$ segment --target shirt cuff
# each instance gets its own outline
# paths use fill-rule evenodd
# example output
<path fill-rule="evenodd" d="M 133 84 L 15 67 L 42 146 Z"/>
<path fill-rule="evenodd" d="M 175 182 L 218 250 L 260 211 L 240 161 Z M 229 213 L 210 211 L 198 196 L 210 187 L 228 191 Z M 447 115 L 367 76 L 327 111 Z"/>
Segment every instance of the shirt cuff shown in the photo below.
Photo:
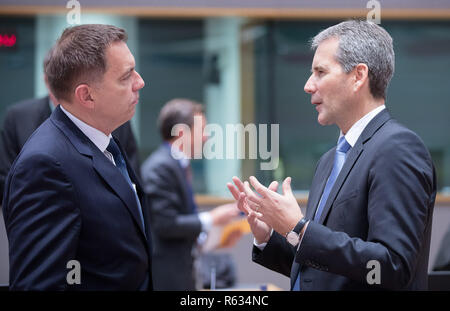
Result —
<path fill-rule="evenodd" d="M 267 244 L 267 242 L 266 242 L 259 244 L 257 242 L 255 238 L 254 239 L 254 246 L 256 246 L 259 250 L 263 251 L 265 247 Z M 272 229 L 269 237 L 271 237 L 273 233 L 273 229 Z"/>
<path fill-rule="evenodd" d="M 206 232 L 206 233 L 210 231 L 212 226 L 212 218 L 209 212 L 202 212 L 198 214 L 201 224 L 202 228 L 202 232 Z"/>

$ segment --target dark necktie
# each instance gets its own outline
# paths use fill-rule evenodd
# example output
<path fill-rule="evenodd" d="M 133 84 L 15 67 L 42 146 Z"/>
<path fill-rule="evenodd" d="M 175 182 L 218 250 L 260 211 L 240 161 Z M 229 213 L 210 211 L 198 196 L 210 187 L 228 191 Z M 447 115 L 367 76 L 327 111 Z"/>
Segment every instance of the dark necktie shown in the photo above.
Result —
<path fill-rule="evenodd" d="M 187 182 L 189 199 L 190 202 L 189 202 L 192 213 L 197 213 L 197 206 L 194 199 L 194 195 L 193 191 L 192 182 L 193 178 L 192 173 L 192 169 L 190 164 L 184 169 L 185 173 Z"/>
<path fill-rule="evenodd" d="M 108 147 L 105 149 L 111 153 L 114 159 L 116 166 L 124 177 L 127 182 L 131 188 L 131 189 L 135 195 L 142 224 L 142 228 L 145 230 L 144 220 L 141 205 L 135 189 L 131 180 L 128 173 L 126 163 L 118 146 L 114 140 L 115 139 L 111 138 Z"/>
<path fill-rule="evenodd" d="M 335 154 L 335 155 L 333 168 L 328 179 L 321 198 L 319 202 L 319 205 L 314 216 L 313 221 L 318 222 L 321 216 L 329 195 L 338 176 L 345 162 L 347 152 L 351 147 L 349 143 L 346 140 L 344 136 L 339 139 Z M 300 272 L 293 287 L 293 291 L 300 291 Z"/>

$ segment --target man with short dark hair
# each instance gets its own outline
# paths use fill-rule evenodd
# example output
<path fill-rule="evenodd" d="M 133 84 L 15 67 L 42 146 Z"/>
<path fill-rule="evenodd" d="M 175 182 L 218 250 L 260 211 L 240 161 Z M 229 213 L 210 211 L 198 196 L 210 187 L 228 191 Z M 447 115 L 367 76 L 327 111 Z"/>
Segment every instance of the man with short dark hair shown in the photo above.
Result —
<path fill-rule="evenodd" d="M 12 105 L 7 109 L 3 123 L 0 136 L 0 201 L 2 201 L 4 185 L 6 177 L 13 162 L 28 139 L 35 130 L 49 117 L 56 106 L 56 102 L 51 100 L 48 95 L 44 97 L 24 100 Z M 116 137 L 123 147 L 132 167 L 136 173 L 139 173 L 139 158 L 136 141 L 132 130 L 130 120 L 115 130 L 112 135 Z"/>
<path fill-rule="evenodd" d="M 192 174 L 190 163 L 196 148 L 200 149 L 207 138 L 204 134 L 206 120 L 201 103 L 186 99 L 173 99 L 162 108 L 159 115 L 158 123 L 163 143 L 142 165 L 141 174 L 150 207 L 154 242 L 153 273 L 154 286 L 155 290 L 196 290 L 196 284 L 194 261 L 194 255 L 197 245 L 198 239 L 202 232 L 207 234 L 213 225 L 223 225 L 233 219 L 239 212 L 235 204 L 228 204 L 217 207 L 210 211 L 198 212 L 193 193 Z M 236 233 L 228 242 L 230 245 L 237 241 L 241 234 Z"/>
<path fill-rule="evenodd" d="M 10 268 L 10 290 L 152 290 L 151 261 L 151 237 L 144 193 L 123 150 L 111 133 L 134 115 L 139 96 L 139 91 L 145 83 L 135 69 L 135 59 L 126 45 L 127 35 L 123 29 L 107 25 L 81 25 L 66 29 L 51 50 L 44 67 L 50 91 L 59 103 L 50 117 L 33 133 L 14 162 L 5 183 L 3 210 L 9 244 Z"/>
<path fill-rule="evenodd" d="M 311 102 L 318 112 L 318 122 L 322 125 L 336 124 L 341 131 L 337 146 L 325 153 L 318 162 L 309 194 L 306 215 L 303 215 L 291 190 L 289 176 L 283 183 L 283 195 L 276 193 L 277 185 L 274 181 L 267 189 L 252 176 L 249 181 L 261 196 L 257 196 L 247 184 L 234 177 L 237 188 L 228 183 L 230 190 L 239 202 L 238 206 L 246 213 L 255 238 L 253 261 L 290 277 L 292 290 L 370 290 L 385 289 L 408 290 L 426 290 L 432 218 L 436 191 L 436 178 L 430 154 L 419 137 L 391 117 L 385 106 L 386 90 L 394 71 L 394 55 L 392 39 L 384 29 L 374 23 L 353 20 L 344 22 L 326 29 L 314 37 L 312 46 L 315 51 L 311 74 L 304 88 L 311 96 Z"/>

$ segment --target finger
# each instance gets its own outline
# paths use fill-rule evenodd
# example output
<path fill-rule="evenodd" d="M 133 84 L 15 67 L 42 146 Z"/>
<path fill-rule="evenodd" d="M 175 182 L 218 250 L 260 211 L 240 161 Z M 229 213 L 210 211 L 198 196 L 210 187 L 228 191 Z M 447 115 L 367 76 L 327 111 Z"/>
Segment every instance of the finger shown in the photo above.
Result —
<path fill-rule="evenodd" d="M 284 196 L 285 195 L 293 195 L 291 187 L 291 177 L 287 177 L 283 182 L 282 187 Z"/>
<path fill-rule="evenodd" d="M 252 210 L 256 212 L 258 212 L 261 207 L 259 204 L 252 201 L 247 198 L 247 201 L 246 202 L 248 207 Z"/>
<path fill-rule="evenodd" d="M 233 195 L 234 199 L 237 200 L 239 199 L 239 192 L 237 188 L 233 185 L 231 183 L 227 183 L 227 187 L 232 195 Z"/>
<path fill-rule="evenodd" d="M 244 192 L 244 184 L 238 177 L 234 176 L 232 179 L 235 184 L 239 190 L 240 192 Z"/>
<path fill-rule="evenodd" d="M 248 216 L 247 218 L 250 225 L 256 225 L 259 220 L 258 217 L 262 217 L 262 214 L 254 211 L 251 211 Z"/>
<path fill-rule="evenodd" d="M 253 230 L 255 227 L 256 229 L 258 225 L 258 221 L 254 212 L 252 212 L 246 217 L 247 221 L 250 226 L 252 233 L 254 233 Z"/>
<path fill-rule="evenodd" d="M 276 181 L 272 181 L 272 182 L 269 186 L 268 188 L 273 191 L 276 192 L 277 192 L 278 186 L 278 182 Z"/>
<path fill-rule="evenodd" d="M 246 207 L 246 203 L 245 198 L 246 200 L 246 195 L 244 193 L 240 193 L 238 199 L 238 208 L 239 210 L 247 215 L 249 214 L 250 210 Z"/>
<path fill-rule="evenodd" d="M 261 198 L 260 198 L 252 191 L 248 182 L 246 181 L 244 184 L 244 189 L 248 199 L 252 200 L 253 202 L 258 203 L 261 201 Z"/>
<path fill-rule="evenodd" d="M 255 211 L 254 213 L 253 211 L 249 213 L 247 219 L 249 222 L 250 224 L 250 222 L 254 223 L 256 218 Z"/>
<path fill-rule="evenodd" d="M 269 225 L 270 226 L 272 226 L 265 215 L 261 213 L 255 213 L 256 221 L 261 221 Z"/>
<path fill-rule="evenodd" d="M 253 211 L 251 212 L 250 212 L 247 218 L 248 223 L 252 226 L 256 225 L 257 223 L 257 221 L 255 213 Z"/>
<path fill-rule="evenodd" d="M 251 176 L 249 180 L 250 180 L 251 185 L 253 186 L 256 191 L 264 197 L 266 197 L 268 194 L 269 189 L 268 189 L 260 183 L 259 182 L 254 176 Z"/>
<path fill-rule="evenodd" d="M 247 204 L 252 204 L 252 206 L 254 206 L 258 208 L 262 206 L 262 198 L 261 198 L 254 196 L 247 196 Z"/>
<path fill-rule="evenodd" d="M 262 215 L 261 210 L 262 210 L 262 206 L 251 201 L 247 198 L 246 200 L 248 209 L 249 211 L 249 215 L 253 213 L 254 214 L 259 217 L 263 216 Z"/>

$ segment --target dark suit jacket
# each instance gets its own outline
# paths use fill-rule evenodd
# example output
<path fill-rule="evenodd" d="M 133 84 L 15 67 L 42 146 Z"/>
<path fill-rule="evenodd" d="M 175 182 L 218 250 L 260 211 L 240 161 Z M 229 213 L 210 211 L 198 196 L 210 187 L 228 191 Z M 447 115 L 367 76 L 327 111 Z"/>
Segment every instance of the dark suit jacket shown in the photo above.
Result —
<path fill-rule="evenodd" d="M 58 106 L 50 117 L 35 131 L 24 146 L 13 164 L 6 180 L 3 204 L 3 211 L 9 243 L 10 269 L 10 289 L 15 290 L 146 290 L 152 288 L 151 277 L 151 249 L 149 223 L 147 209 L 143 208 L 145 228 L 142 227 L 135 194 L 119 170 L 70 120 Z M 70 260 L 78 260 L 81 266 L 81 285 L 68 285 L 65 278 L 70 270 L 65 267 Z M 136 185 L 141 204 L 145 207 L 145 196 L 139 183 L 125 156 L 130 177 Z"/>
<path fill-rule="evenodd" d="M 353 148 L 349 150 L 345 163 L 328 198 L 319 222 L 310 222 L 297 252 L 281 235 L 274 233 L 262 252 L 254 246 L 253 253 L 253 261 L 291 277 L 291 288 L 300 269 L 301 275 L 300 289 L 305 290 L 363 290 L 380 289 L 427 290 L 427 274 L 432 217 L 436 191 L 436 183 L 434 169 L 431 158 L 425 146 L 418 136 L 391 118 L 387 110 L 383 110 L 366 127 Z M 306 213 L 307 219 L 312 219 L 334 162 L 335 147 L 321 157 L 318 163 L 310 190 Z M 372 260 L 376 260 L 380 263 L 381 285 L 368 285 L 367 276 L 372 268 L 368 269 L 367 263 Z"/>
<path fill-rule="evenodd" d="M 155 290 L 194 290 L 195 286 L 192 251 L 201 230 L 201 223 L 197 213 L 193 212 L 190 202 L 190 194 L 185 173 L 178 162 L 171 156 L 169 147 L 162 145 L 142 164 L 141 174 L 151 213 L 152 234 L 154 247 L 153 266 L 153 277 Z"/>
<path fill-rule="evenodd" d="M 27 140 L 36 129 L 50 116 L 51 112 L 49 104 L 49 96 L 41 98 L 23 101 L 12 106 L 7 110 L 4 121 L 0 139 L 0 202 L 2 199 L 5 179 L 14 160 L 17 156 Z M 135 172 L 139 173 L 139 162 L 136 142 L 129 122 L 127 122 L 112 133 L 120 142 L 124 148 L 126 153 Z"/>

